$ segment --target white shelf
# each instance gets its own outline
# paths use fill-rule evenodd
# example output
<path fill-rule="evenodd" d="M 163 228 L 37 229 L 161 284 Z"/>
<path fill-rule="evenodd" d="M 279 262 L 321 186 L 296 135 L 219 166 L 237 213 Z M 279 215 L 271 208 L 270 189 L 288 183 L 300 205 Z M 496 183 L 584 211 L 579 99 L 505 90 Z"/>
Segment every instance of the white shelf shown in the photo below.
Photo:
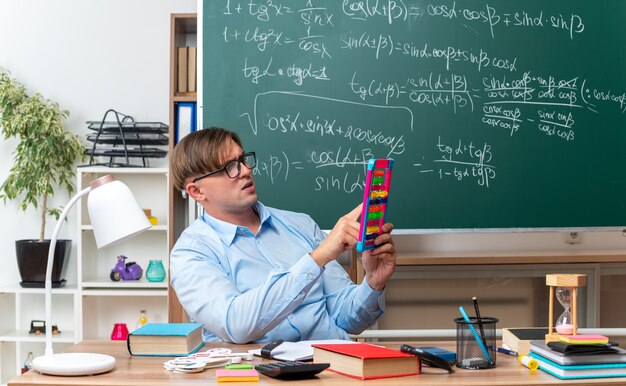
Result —
<path fill-rule="evenodd" d="M 38 342 L 45 343 L 45 335 L 43 334 L 38 335 L 29 333 L 28 330 L 15 330 L 4 333 L 0 335 L 0 341 L 9 342 Z M 53 335 L 52 339 L 53 343 L 73 343 L 76 341 L 75 336 L 75 332 L 71 330 L 67 331 L 65 330 L 61 330 L 61 333 L 57 335 Z"/>
<path fill-rule="evenodd" d="M 146 232 L 163 231 L 167 232 L 168 230 L 168 226 L 166 225 L 156 225 L 146 230 Z M 81 225 L 80 229 L 83 231 L 93 231 L 93 229 L 92 225 L 88 224 L 83 224 L 85 225 Z"/>
<path fill-rule="evenodd" d="M 103 166 L 88 166 L 86 167 L 79 167 L 77 171 L 83 174 L 90 173 L 105 175 L 106 174 L 146 174 L 163 175 L 167 175 L 169 172 L 168 168 L 140 167 L 134 167 L 112 168 L 107 167 Z"/>
<path fill-rule="evenodd" d="M 8 285 L 0 287 L 0 293 L 26 294 L 44 294 L 44 288 L 26 288 L 19 286 L 19 283 L 14 285 Z M 57 294 L 62 295 L 75 295 L 78 291 L 77 286 L 74 284 L 68 285 L 60 288 L 53 288 L 52 293 L 53 295 Z"/>
<path fill-rule="evenodd" d="M 167 289 L 167 281 L 165 280 L 161 282 L 150 282 L 143 278 L 139 280 L 125 281 L 121 281 L 115 282 L 106 277 L 97 277 L 93 278 L 87 278 L 82 281 L 82 289 L 124 289 L 128 290 L 153 288 L 158 289 Z"/>
<path fill-rule="evenodd" d="M 86 289 L 82 291 L 82 296 L 108 296 L 131 297 L 167 297 L 167 287 L 162 289 L 136 289 L 132 290 L 98 289 Z"/>

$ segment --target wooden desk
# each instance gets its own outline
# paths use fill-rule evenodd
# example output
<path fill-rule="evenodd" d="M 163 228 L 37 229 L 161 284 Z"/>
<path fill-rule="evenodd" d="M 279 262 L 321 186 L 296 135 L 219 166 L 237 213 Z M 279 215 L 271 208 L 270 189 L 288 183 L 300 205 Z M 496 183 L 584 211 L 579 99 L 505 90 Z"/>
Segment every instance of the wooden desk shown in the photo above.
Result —
<path fill-rule="evenodd" d="M 8 382 L 8 386 L 43 385 L 127 385 L 134 386 L 185 385 L 200 385 L 217 384 L 215 377 L 215 369 L 208 369 L 200 373 L 180 374 L 165 370 L 162 364 L 168 357 L 149 357 L 129 356 L 124 342 L 114 341 L 84 341 L 70 348 L 67 352 L 92 352 L 109 354 L 115 357 L 117 361 L 116 368 L 111 372 L 95 376 L 65 377 L 42 375 L 32 370 L 15 378 Z M 297 385 L 339 386 L 348 385 L 363 385 L 367 386 L 382 385 L 429 385 L 528 385 L 539 386 L 543 385 L 602 384 L 626 384 L 626 378 L 609 378 L 593 380 L 563 381 L 549 375 L 540 370 L 530 371 L 519 364 L 515 358 L 498 353 L 496 368 L 487 370 L 466 370 L 455 368 L 455 372 L 451 374 L 443 373 L 438 370 L 424 366 L 422 375 L 363 381 L 358 380 L 327 371 L 322 372 L 316 379 L 297 381 Z M 261 375 L 261 382 L 244 383 L 250 385 L 287 385 L 288 381 L 275 380 Z M 212 344 L 208 347 L 229 347 L 238 352 L 260 347 L 256 345 L 244 345 Z M 428 342 L 427 344 L 455 350 L 454 344 L 449 342 Z M 262 359 L 255 357 L 253 364 L 262 363 Z M 397 348 L 399 345 L 390 343 L 386 346 Z M 226 386 L 230 383 L 220 383 Z"/>

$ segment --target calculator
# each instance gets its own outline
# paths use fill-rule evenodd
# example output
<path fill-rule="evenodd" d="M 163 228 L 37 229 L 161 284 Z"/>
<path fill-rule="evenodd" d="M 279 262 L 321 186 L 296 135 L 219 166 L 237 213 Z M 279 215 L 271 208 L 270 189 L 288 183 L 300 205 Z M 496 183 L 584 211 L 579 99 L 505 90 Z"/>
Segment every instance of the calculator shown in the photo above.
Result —
<path fill-rule="evenodd" d="M 313 377 L 330 366 L 330 363 L 311 363 L 296 361 L 285 361 L 281 362 L 264 363 L 255 366 L 255 369 L 259 372 L 269 377 L 281 379 L 304 379 Z"/>

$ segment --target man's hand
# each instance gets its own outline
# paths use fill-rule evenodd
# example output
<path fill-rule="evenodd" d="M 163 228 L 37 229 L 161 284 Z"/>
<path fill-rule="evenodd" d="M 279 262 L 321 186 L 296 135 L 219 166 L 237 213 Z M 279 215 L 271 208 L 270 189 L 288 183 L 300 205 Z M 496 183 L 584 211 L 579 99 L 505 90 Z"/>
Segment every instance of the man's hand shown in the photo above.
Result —
<path fill-rule="evenodd" d="M 360 204 L 349 213 L 341 217 L 326 238 L 322 242 L 310 255 L 320 267 L 324 267 L 329 262 L 336 259 L 342 253 L 352 248 L 357 244 L 360 224 L 357 220 L 361 214 L 362 204 Z"/>
<path fill-rule="evenodd" d="M 377 237 L 374 241 L 376 248 L 363 252 L 362 257 L 362 263 L 366 276 L 367 283 L 375 290 L 379 291 L 383 289 L 389 279 L 395 270 L 396 264 L 396 259 L 397 255 L 394 242 L 390 234 L 394 227 L 392 223 L 387 223 L 382 226 L 383 233 Z"/>

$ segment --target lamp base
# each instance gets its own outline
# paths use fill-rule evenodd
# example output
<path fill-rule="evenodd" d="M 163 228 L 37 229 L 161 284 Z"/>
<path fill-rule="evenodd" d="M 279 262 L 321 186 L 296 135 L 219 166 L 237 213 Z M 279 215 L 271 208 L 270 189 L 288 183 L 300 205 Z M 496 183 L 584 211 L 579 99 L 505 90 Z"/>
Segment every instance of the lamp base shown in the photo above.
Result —
<path fill-rule="evenodd" d="M 114 357 L 105 354 L 85 353 L 62 353 L 60 354 L 46 355 L 34 358 L 32 368 L 43 374 L 63 376 L 70 376 L 93 375 L 103 373 L 113 369 L 115 366 L 116 361 Z"/>

